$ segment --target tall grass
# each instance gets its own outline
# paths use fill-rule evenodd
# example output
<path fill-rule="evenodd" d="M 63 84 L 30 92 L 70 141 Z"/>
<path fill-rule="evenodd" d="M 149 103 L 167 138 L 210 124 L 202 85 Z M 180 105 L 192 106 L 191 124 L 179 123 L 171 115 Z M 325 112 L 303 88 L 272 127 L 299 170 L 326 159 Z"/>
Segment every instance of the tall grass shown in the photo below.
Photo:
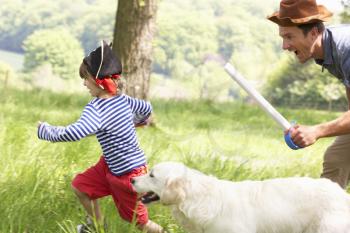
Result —
<path fill-rule="evenodd" d="M 42 91 L 25 91 L 8 90 L 0 99 L 0 233 L 38 233 L 55 232 L 70 233 L 75 232 L 75 226 L 83 221 L 85 214 L 70 188 L 70 183 L 74 175 L 96 163 L 101 153 L 98 143 L 94 138 L 90 137 L 74 143 L 51 143 L 38 140 L 36 133 L 37 121 L 42 120 L 58 125 L 65 125 L 77 120 L 83 107 L 89 100 L 89 96 L 60 95 Z M 214 175 L 220 178 L 236 181 L 249 179 L 260 180 L 274 177 L 303 176 L 319 177 L 323 152 L 332 139 L 323 139 L 313 146 L 302 150 L 292 151 L 284 143 L 281 129 L 256 106 L 249 106 L 239 103 L 215 103 L 199 101 L 179 102 L 175 101 L 153 100 L 155 127 L 142 128 L 137 131 L 141 146 L 147 155 L 150 166 L 161 161 L 173 160 L 182 162 L 205 173 Z M 285 108 L 279 110 L 289 119 L 295 119 L 304 124 L 310 124 L 320 122 L 334 118 L 339 113 L 330 113 L 303 109 L 295 110 Z M 101 200 L 101 205 L 111 232 L 137 232 L 133 227 L 120 219 L 110 197 Z M 169 232 L 184 232 L 172 219 L 168 208 L 156 204 L 149 207 L 151 219 L 166 227 Z"/>

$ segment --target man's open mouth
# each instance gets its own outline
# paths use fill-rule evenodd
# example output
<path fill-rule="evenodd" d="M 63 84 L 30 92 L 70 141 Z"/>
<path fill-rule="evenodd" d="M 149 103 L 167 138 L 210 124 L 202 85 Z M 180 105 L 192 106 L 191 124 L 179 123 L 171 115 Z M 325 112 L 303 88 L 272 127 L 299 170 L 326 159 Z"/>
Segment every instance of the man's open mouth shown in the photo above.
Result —
<path fill-rule="evenodd" d="M 148 204 L 152 202 L 159 201 L 160 199 L 160 197 L 156 194 L 153 192 L 147 192 L 147 193 L 140 197 L 141 202 L 144 204 Z"/>

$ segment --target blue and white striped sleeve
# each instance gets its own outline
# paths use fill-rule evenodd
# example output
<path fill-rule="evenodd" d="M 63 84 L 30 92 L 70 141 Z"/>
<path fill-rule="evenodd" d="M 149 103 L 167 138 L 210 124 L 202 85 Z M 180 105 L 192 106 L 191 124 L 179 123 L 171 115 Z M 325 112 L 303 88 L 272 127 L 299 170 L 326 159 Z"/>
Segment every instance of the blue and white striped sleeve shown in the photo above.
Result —
<path fill-rule="evenodd" d="M 60 142 L 77 141 L 91 134 L 95 134 L 100 127 L 101 126 L 99 114 L 91 104 L 88 104 L 83 111 L 82 115 L 78 121 L 72 124 L 65 127 L 61 126 L 52 126 L 45 122 L 41 124 L 38 128 L 38 138 L 44 140 L 52 142 Z"/>
<path fill-rule="evenodd" d="M 126 98 L 131 108 L 133 114 L 133 118 L 134 124 L 141 124 L 145 122 L 148 119 L 152 112 L 152 105 L 148 102 L 144 100 L 133 98 L 125 95 Z"/>

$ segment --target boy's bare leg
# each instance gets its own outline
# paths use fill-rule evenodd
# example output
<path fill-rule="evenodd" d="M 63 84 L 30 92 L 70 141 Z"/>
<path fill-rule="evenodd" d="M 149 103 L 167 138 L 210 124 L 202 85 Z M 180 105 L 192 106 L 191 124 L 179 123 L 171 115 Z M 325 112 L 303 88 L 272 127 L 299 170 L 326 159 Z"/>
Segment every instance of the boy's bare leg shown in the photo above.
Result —
<path fill-rule="evenodd" d="M 103 221 L 99 205 L 97 200 L 91 200 L 87 194 L 80 191 L 74 187 L 72 187 L 76 195 L 86 211 L 91 220 L 95 218 L 97 222 L 97 223 L 102 224 L 103 222 Z"/>
<path fill-rule="evenodd" d="M 98 200 L 91 200 L 87 194 L 79 191 L 79 190 L 72 186 L 73 189 L 78 198 L 86 211 L 92 220 L 94 216 L 99 224 L 102 224 L 102 220 L 103 221 L 99 205 L 97 201 Z M 138 228 L 142 231 L 146 233 L 167 233 L 161 226 L 154 222 L 150 220 L 144 225 L 139 225 Z"/>

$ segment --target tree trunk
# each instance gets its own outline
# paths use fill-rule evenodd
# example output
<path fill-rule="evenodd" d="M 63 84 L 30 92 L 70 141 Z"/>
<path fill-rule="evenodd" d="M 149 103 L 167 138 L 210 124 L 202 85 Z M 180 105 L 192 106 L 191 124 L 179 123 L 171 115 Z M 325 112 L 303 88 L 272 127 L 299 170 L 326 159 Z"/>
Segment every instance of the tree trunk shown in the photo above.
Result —
<path fill-rule="evenodd" d="M 113 50 L 121 60 L 123 67 L 123 75 L 126 80 L 126 94 L 138 98 L 147 99 L 148 97 L 152 58 L 152 41 L 155 30 L 155 21 L 157 9 L 157 0 L 118 0 L 118 6 L 114 33 Z"/>

